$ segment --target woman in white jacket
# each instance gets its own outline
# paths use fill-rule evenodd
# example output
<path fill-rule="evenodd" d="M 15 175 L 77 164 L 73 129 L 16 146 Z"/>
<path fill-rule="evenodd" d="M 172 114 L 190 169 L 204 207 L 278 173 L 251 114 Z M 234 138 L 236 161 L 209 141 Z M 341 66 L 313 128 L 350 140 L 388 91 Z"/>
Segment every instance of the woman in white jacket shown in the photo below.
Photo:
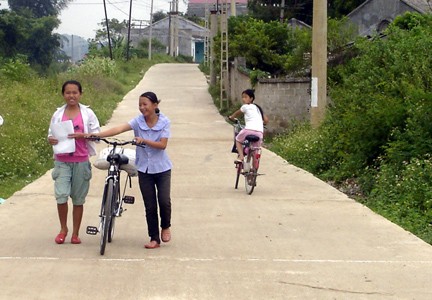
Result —
<path fill-rule="evenodd" d="M 63 244 L 68 233 L 67 219 L 68 213 L 68 202 L 69 196 L 72 200 L 73 206 L 73 228 L 71 240 L 71 244 L 80 244 L 79 231 L 83 214 L 83 205 L 89 189 L 89 185 L 92 174 L 89 157 L 96 154 L 94 142 L 89 140 L 79 139 L 75 139 L 75 151 L 68 153 L 56 153 L 54 156 L 54 168 L 52 172 L 52 177 L 55 182 L 55 197 L 57 202 L 57 206 L 61 229 L 55 239 L 56 244 Z M 51 120 L 51 124 L 54 124 L 66 121 L 71 120 L 76 133 L 96 133 L 100 131 L 100 127 L 98 119 L 94 112 L 87 106 L 80 104 L 80 100 L 82 93 L 82 85 L 77 81 L 71 80 L 64 83 L 62 87 L 62 94 L 66 103 L 54 113 Z M 56 145 L 60 142 L 53 134 L 50 126 L 48 137 L 48 141 L 52 146 Z"/>

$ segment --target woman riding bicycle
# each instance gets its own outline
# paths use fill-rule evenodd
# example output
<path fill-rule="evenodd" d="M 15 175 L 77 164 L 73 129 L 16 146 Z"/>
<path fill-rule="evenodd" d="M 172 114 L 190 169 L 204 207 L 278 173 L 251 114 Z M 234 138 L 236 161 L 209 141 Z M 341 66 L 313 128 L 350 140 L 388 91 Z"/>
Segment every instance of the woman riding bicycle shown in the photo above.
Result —
<path fill-rule="evenodd" d="M 236 137 L 236 145 L 238 156 L 237 162 L 243 162 L 244 158 L 244 154 L 243 151 L 239 151 L 237 150 L 242 149 L 242 145 L 247 135 L 257 135 L 260 139 L 258 143 L 261 145 L 263 138 L 264 127 L 268 122 L 268 117 L 264 113 L 261 107 L 253 102 L 255 98 L 254 90 L 248 89 L 242 92 L 242 98 L 243 104 L 240 109 L 234 112 L 228 119 L 232 120 L 244 113 L 245 127 L 240 131 Z"/>

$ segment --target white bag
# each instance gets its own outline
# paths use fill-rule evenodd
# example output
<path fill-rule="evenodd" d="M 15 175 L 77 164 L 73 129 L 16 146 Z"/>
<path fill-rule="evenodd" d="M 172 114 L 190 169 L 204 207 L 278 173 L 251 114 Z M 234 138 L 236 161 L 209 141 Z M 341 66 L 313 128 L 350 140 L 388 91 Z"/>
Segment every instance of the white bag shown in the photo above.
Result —
<path fill-rule="evenodd" d="M 138 172 L 135 165 L 136 157 L 135 150 L 133 149 L 118 147 L 116 147 L 116 153 L 125 155 L 127 156 L 129 160 L 128 164 L 120 165 L 120 169 L 125 171 L 129 174 L 128 175 L 133 177 L 138 175 Z M 103 170 L 107 170 L 109 167 L 109 163 L 107 160 L 108 155 L 109 155 L 112 150 L 112 147 L 108 147 L 101 150 L 98 157 L 94 162 L 93 165 L 97 168 Z"/>

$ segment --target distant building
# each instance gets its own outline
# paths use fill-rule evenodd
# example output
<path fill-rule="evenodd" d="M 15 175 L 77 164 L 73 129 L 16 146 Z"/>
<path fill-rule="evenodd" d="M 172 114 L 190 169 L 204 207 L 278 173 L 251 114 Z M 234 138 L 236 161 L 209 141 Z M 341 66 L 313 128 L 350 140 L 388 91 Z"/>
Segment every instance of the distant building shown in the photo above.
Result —
<path fill-rule="evenodd" d="M 403 14 L 406 12 L 416 12 L 424 14 L 432 12 L 432 3 L 427 0 L 368 0 L 355 9 L 347 16 L 351 22 L 355 24 L 358 30 L 358 34 L 362 36 L 369 36 L 381 32 L 386 29 L 389 24 L 398 16 Z"/>
<path fill-rule="evenodd" d="M 74 35 L 62 34 L 60 39 L 61 49 L 70 59 L 71 63 L 75 63 L 83 59 L 84 57 L 88 52 L 88 42 L 83 38 L 79 36 Z"/>
<path fill-rule="evenodd" d="M 189 0 L 187 8 L 187 16 L 195 16 L 205 18 L 205 13 L 206 9 L 211 10 L 217 11 L 221 9 L 220 7 L 223 0 Z M 236 15 L 243 15 L 247 13 L 247 0 L 235 0 L 236 10 Z M 227 7 L 227 13 L 229 17 L 231 14 L 231 2 L 232 1 L 228 0 Z"/>
<path fill-rule="evenodd" d="M 175 49 L 179 55 L 189 56 L 193 58 L 193 61 L 199 63 L 204 60 L 204 43 L 206 34 L 209 34 L 209 30 L 195 23 L 180 16 L 177 16 L 178 20 L 178 49 Z M 168 48 L 170 44 L 170 26 L 174 26 L 173 25 L 169 16 L 152 24 L 152 39 L 156 39 Z M 150 30 L 150 26 L 141 29 L 137 28 L 131 29 L 131 42 L 135 47 L 142 39 L 149 39 Z"/>

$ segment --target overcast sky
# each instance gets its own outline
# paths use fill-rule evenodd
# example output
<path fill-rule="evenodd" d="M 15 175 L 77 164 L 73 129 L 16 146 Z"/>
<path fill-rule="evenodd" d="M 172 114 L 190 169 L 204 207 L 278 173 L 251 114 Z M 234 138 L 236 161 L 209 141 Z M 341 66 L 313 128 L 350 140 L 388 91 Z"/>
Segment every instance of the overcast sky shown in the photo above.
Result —
<path fill-rule="evenodd" d="M 101 28 L 98 24 L 104 20 L 105 16 L 103 0 L 73 0 L 66 9 L 61 12 L 60 18 L 62 23 L 56 31 L 62 34 L 73 34 L 86 38 L 94 38 L 96 30 Z M 116 18 L 120 21 L 129 20 L 130 0 L 105 0 L 108 19 Z M 150 17 L 151 0 L 132 0 L 132 11 L 131 18 L 133 23 L 138 23 L 142 21 L 148 22 Z M 153 0 L 153 13 L 161 10 L 167 13 L 170 7 L 169 0 Z M 186 5 L 183 0 L 179 0 L 179 10 L 185 13 Z"/>
<path fill-rule="evenodd" d="M 104 20 L 105 14 L 103 0 L 74 0 L 62 11 L 60 16 L 61 24 L 56 32 L 63 34 L 75 35 L 80 36 L 86 39 L 95 37 L 96 30 L 101 28 L 98 24 Z M 108 20 L 115 18 L 120 21 L 129 20 L 130 0 L 105 0 Z M 132 0 L 132 23 L 139 23 L 140 20 L 148 22 L 150 15 L 151 0 Z M 161 10 L 167 13 L 170 7 L 169 0 L 153 0 L 153 13 Z M 186 0 L 179 0 L 179 11 L 186 12 Z M 0 0 L 0 9 L 7 8 L 7 0 Z"/>

